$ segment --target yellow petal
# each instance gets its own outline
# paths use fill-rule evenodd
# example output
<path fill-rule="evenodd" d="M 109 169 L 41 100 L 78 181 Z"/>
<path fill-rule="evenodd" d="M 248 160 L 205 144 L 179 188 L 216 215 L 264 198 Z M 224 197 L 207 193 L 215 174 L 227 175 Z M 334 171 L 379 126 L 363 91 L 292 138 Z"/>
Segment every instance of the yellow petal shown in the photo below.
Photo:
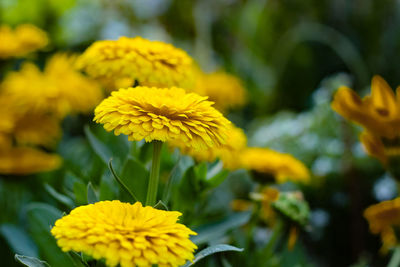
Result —
<path fill-rule="evenodd" d="M 371 89 L 371 100 L 376 112 L 381 116 L 391 118 L 397 115 L 398 111 L 395 95 L 392 89 L 382 77 L 375 75 L 372 80 Z"/>

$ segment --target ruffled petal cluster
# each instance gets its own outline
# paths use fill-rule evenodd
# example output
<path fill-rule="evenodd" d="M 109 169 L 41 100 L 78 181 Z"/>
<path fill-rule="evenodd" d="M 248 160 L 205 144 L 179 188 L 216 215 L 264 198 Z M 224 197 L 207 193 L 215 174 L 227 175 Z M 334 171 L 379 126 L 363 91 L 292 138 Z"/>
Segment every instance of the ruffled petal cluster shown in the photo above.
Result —
<path fill-rule="evenodd" d="M 0 26 L 0 58 L 22 57 L 36 50 L 40 49 L 44 47 L 48 44 L 48 38 L 46 33 L 33 25 L 27 24 L 17 26 L 13 31 L 9 26 L 5 25 Z"/>
<path fill-rule="evenodd" d="M 195 150 L 190 147 L 186 146 L 185 143 L 179 141 L 170 143 L 174 147 L 178 147 L 183 154 L 189 155 L 198 161 L 204 161 L 213 162 L 219 158 L 223 163 L 225 168 L 231 170 L 237 169 L 241 167 L 240 157 L 240 153 L 246 148 L 247 142 L 247 138 L 243 130 L 233 125 L 230 125 L 227 131 L 226 143 L 220 146 L 211 148 L 204 150 Z"/>
<path fill-rule="evenodd" d="M 76 208 L 68 215 L 56 221 L 55 226 L 50 230 L 57 240 L 57 244 L 65 251 L 72 250 L 85 253 L 97 259 L 103 258 L 108 266 L 115 266 L 119 264 L 123 267 L 148 266 L 157 265 L 161 267 L 166 266 L 179 266 L 194 258 L 193 253 L 197 246 L 190 241 L 189 236 L 197 234 L 184 225 L 176 222 L 181 213 L 172 211 L 162 211 L 149 206 L 143 207 L 139 201 L 134 204 L 125 203 L 115 200 L 113 201 L 103 201 Z"/>
<path fill-rule="evenodd" d="M 397 91 L 397 96 L 387 83 L 379 76 L 374 76 L 372 80 L 371 89 L 371 94 L 361 99 L 354 91 L 346 87 L 341 87 L 335 95 L 332 104 L 332 108 L 342 116 L 362 126 L 365 130 L 361 136 L 361 140 L 369 154 L 379 159 L 382 163 L 386 163 L 391 156 L 400 156 L 400 146 L 398 145 L 400 138 L 400 93 Z"/>
<path fill-rule="evenodd" d="M 228 127 L 230 123 L 219 111 L 212 107 L 212 102 L 207 101 L 207 97 L 202 97 L 193 93 L 187 93 L 182 89 L 174 87 L 166 89 L 152 88 L 139 86 L 134 88 L 122 89 L 113 92 L 111 96 L 104 100 L 96 107 L 94 120 L 99 123 L 104 124 L 104 128 L 108 131 L 114 131 L 115 135 L 123 134 L 128 136 L 129 140 L 134 140 L 138 141 L 144 139 L 148 142 L 153 140 L 166 141 L 172 141 L 177 140 L 196 150 L 205 149 L 209 147 L 218 146 L 224 144 L 226 139 Z"/>
<path fill-rule="evenodd" d="M 196 85 L 194 91 L 195 92 L 203 96 L 208 96 L 210 100 L 215 102 L 215 105 L 218 110 L 225 112 L 230 109 L 243 106 L 246 102 L 247 99 L 246 94 L 246 90 L 238 78 L 230 74 L 221 71 L 208 74 L 202 73 L 199 71 L 197 80 Z"/>
<path fill-rule="evenodd" d="M 74 70 L 74 62 L 77 56 L 69 56 L 65 54 L 55 54 L 47 63 L 42 73 L 36 65 L 29 63 L 24 64 L 19 72 L 12 72 L 7 75 L 1 86 L 4 95 L 12 101 L 19 109 L 32 112 L 41 113 L 51 113 L 58 117 L 62 118 L 68 114 L 81 112 L 85 113 L 90 111 L 102 100 L 102 93 L 100 87 L 92 80 L 84 76 L 80 73 Z"/>
<path fill-rule="evenodd" d="M 310 175 L 309 171 L 305 165 L 300 161 L 293 157 L 292 155 L 279 152 L 265 148 L 258 148 L 252 147 L 244 150 L 241 154 L 241 163 L 244 168 L 255 171 L 262 174 L 271 175 L 275 178 L 278 183 L 282 183 L 288 181 L 307 183 L 310 181 Z"/>
<path fill-rule="evenodd" d="M 100 80 L 113 89 L 118 89 L 117 85 L 132 86 L 136 80 L 141 86 L 170 87 L 174 86 L 187 89 L 194 86 L 193 60 L 186 52 L 169 44 L 158 41 L 151 41 L 138 37 L 132 38 L 122 37 L 118 40 L 98 41 L 92 44 L 83 54 L 80 58 L 77 66 L 91 76 Z"/>
<path fill-rule="evenodd" d="M 393 247 L 398 243 L 398 239 L 395 233 L 400 227 L 400 197 L 392 200 L 382 202 L 371 206 L 367 208 L 364 212 L 364 217 L 368 220 L 370 231 L 374 234 L 380 234 L 382 241 L 383 245 L 382 249 L 385 253 L 389 249 Z"/>

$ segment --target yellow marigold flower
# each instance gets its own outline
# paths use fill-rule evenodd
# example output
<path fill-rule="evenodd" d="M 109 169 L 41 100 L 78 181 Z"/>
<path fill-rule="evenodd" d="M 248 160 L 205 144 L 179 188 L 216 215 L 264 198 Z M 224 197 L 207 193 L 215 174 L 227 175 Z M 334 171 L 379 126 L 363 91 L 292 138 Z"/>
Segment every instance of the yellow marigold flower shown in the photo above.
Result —
<path fill-rule="evenodd" d="M 122 79 L 131 79 L 131 87 L 136 79 L 141 86 L 170 87 L 174 86 L 187 89 L 192 88 L 194 84 L 193 60 L 186 52 L 169 44 L 157 41 L 151 41 L 138 37 L 132 38 L 123 37 L 115 41 L 110 40 L 94 42 L 81 56 L 77 66 L 82 69 L 91 76 L 100 80 L 109 85 L 113 85 L 115 81 Z M 117 87 L 111 89 L 117 89 Z"/>
<path fill-rule="evenodd" d="M 231 170 L 237 169 L 241 167 L 240 160 L 240 152 L 246 148 L 247 142 L 247 138 L 243 130 L 232 125 L 227 129 L 227 134 L 226 143 L 221 146 L 211 148 L 204 150 L 195 150 L 190 148 L 186 146 L 184 142 L 179 141 L 170 143 L 172 146 L 179 147 L 182 153 L 191 156 L 198 161 L 204 161 L 213 162 L 219 157 L 223 163 L 225 168 Z"/>
<path fill-rule="evenodd" d="M 97 259 L 105 258 L 107 266 L 115 266 L 119 264 L 123 267 L 148 266 L 156 265 L 161 266 L 179 266 L 194 258 L 193 252 L 198 247 L 189 239 L 189 235 L 197 235 L 184 225 L 177 222 L 180 212 L 158 210 L 149 206 L 143 207 L 139 201 L 134 204 L 125 203 L 115 200 L 113 201 L 103 201 L 76 208 L 68 215 L 56 221 L 55 225 L 50 232 L 57 238 L 57 243 L 65 252 L 72 250 L 85 253 Z"/>
<path fill-rule="evenodd" d="M 397 92 L 397 98 L 388 84 L 379 76 L 374 76 L 372 80 L 371 89 L 371 94 L 362 99 L 352 90 L 346 87 L 341 87 L 335 95 L 332 104 L 332 108 L 341 115 L 347 119 L 351 120 L 365 128 L 365 133 L 361 135 L 361 140 L 370 155 L 374 156 L 381 160 L 383 163 L 387 163 L 387 158 L 393 155 L 400 155 L 400 148 L 397 144 L 400 139 L 400 94 Z"/>
<path fill-rule="evenodd" d="M 243 167 L 247 169 L 255 171 L 262 174 L 271 175 L 275 178 L 278 183 L 282 183 L 288 181 L 308 183 L 310 179 L 310 174 L 306 166 L 301 162 L 289 154 L 282 153 L 265 148 L 248 148 L 241 152 L 241 162 Z"/>
<path fill-rule="evenodd" d="M 241 81 L 236 77 L 230 74 L 224 72 L 216 72 L 208 74 L 200 73 L 198 74 L 197 83 L 194 91 L 199 94 L 204 96 L 208 96 L 210 100 L 215 102 L 216 108 L 224 112 L 231 108 L 234 108 L 242 106 L 246 103 L 246 90 L 243 86 Z"/>
<path fill-rule="evenodd" d="M 128 135 L 129 140 L 134 140 L 138 141 L 144 139 L 148 142 L 153 140 L 166 141 L 171 141 L 178 140 L 195 149 L 203 149 L 214 146 L 222 145 L 225 141 L 227 133 L 227 128 L 230 122 L 224 118 L 222 114 L 212 107 L 212 102 L 206 100 L 208 97 L 202 97 L 193 93 L 187 93 L 182 89 L 176 87 L 165 89 L 143 87 L 139 86 L 134 88 L 122 89 L 113 92 L 112 95 L 99 104 L 95 110 L 95 121 L 102 124 L 107 131 L 114 131 L 115 135 L 123 134 Z"/>
<path fill-rule="evenodd" d="M 371 206 L 367 208 L 364 212 L 364 217 L 368 220 L 369 224 L 370 230 L 373 234 L 380 234 L 383 244 L 382 251 L 385 252 L 389 249 L 395 246 L 398 242 L 397 238 L 395 234 L 395 227 L 397 230 L 400 225 L 400 198 L 395 198 L 397 199 L 382 202 Z"/>
<path fill-rule="evenodd" d="M 0 174 L 7 174 L 24 175 L 48 171 L 53 170 L 59 168 L 62 162 L 61 158 L 57 155 L 53 154 L 49 154 L 39 150 L 33 148 L 27 147 L 13 147 L 15 148 L 3 149 L 0 150 Z"/>
<path fill-rule="evenodd" d="M 94 82 L 73 69 L 73 65 L 76 57 L 63 54 L 56 54 L 47 63 L 44 71 L 42 72 L 34 65 L 30 63 L 24 64 L 19 72 L 12 72 L 7 75 L 1 86 L 5 95 L 16 105 L 20 112 L 50 113 L 54 114 L 58 117 L 62 118 L 69 113 L 80 112 L 88 112 L 98 104 L 102 98 L 102 94 L 99 86 Z"/>
<path fill-rule="evenodd" d="M 0 26 L 0 58 L 18 57 L 22 57 L 38 49 L 45 47 L 48 43 L 48 38 L 46 33 L 33 25 L 27 24 L 17 26 L 14 31 L 10 27 L 6 25 Z"/>

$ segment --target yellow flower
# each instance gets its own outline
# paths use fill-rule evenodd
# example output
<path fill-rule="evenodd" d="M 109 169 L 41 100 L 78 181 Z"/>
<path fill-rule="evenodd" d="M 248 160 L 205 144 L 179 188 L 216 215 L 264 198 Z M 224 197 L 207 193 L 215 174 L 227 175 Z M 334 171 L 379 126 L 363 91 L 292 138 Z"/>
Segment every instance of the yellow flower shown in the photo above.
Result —
<path fill-rule="evenodd" d="M 46 33 L 40 29 L 32 25 L 28 24 L 19 25 L 14 31 L 8 26 L 4 25 L 0 26 L 0 58 L 18 57 L 22 57 L 38 49 L 45 47 L 48 43 L 48 38 Z"/>
<path fill-rule="evenodd" d="M 2 149 L 0 151 L 0 174 L 7 174 L 24 175 L 47 171 L 53 170 L 59 168 L 62 162 L 61 158 L 57 155 L 53 154 L 49 154 L 33 148 L 27 147 L 12 147 L 14 148 Z"/>
<path fill-rule="evenodd" d="M 194 91 L 199 94 L 203 96 L 208 96 L 210 100 L 215 102 L 215 107 L 220 110 L 224 112 L 231 108 L 243 106 L 246 102 L 246 90 L 243 86 L 241 81 L 236 77 L 230 74 L 223 72 L 217 72 L 206 74 L 200 72 L 198 74 L 197 83 Z"/>
<path fill-rule="evenodd" d="M 115 135 L 123 134 L 128 135 L 129 140 L 134 140 L 138 141 L 144 139 L 148 142 L 153 140 L 166 141 L 180 140 L 187 145 L 195 149 L 203 149 L 214 146 L 222 145 L 225 141 L 227 133 L 227 128 L 230 123 L 222 114 L 212 107 L 212 102 L 205 100 L 208 98 L 192 93 L 187 93 L 182 89 L 176 87 L 165 89 L 143 87 L 139 86 L 134 88 L 123 89 L 113 92 L 111 96 L 101 102 L 95 109 L 95 121 L 104 124 L 104 128 L 108 131 L 114 130 Z"/>
<path fill-rule="evenodd" d="M 44 114 L 31 114 L 27 113 L 17 119 L 16 120 L 13 130 L 13 135 L 18 144 L 41 145 L 47 147 L 53 147 L 57 142 L 61 135 L 61 131 L 60 122 L 57 118 Z"/>
<path fill-rule="evenodd" d="M 42 114 L 51 113 L 61 118 L 70 113 L 77 112 L 88 112 L 98 104 L 102 98 L 102 94 L 99 86 L 94 82 L 73 69 L 74 56 L 69 56 L 62 54 L 55 54 L 48 62 L 43 73 L 34 65 L 30 63 L 25 63 L 19 72 L 12 72 L 7 75 L 1 86 L 3 91 L 3 95 L 12 101 L 20 113 L 31 112 Z"/>
<path fill-rule="evenodd" d="M 288 181 L 307 183 L 310 181 L 310 174 L 306 166 L 301 162 L 289 154 L 282 153 L 265 148 L 246 148 L 241 154 L 241 159 L 243 167 L 247 169 L 255 171 L 262 174 L 271 175 L 275 178 L 278 183 L 282 183 Z"/>
<path fill-rule="evenodd" d="M 72 250 L 85 253 L 97 259 L 105 258 L 107 266 L 115 266 L 119 264 L 123 267 L 148 266 L 156 265 L 161 266 L 179 266 L 194 258 L 193 253 L 197 246 L 190 241 L 189 235 L 197 235 L 184 225 L 176 222 L 181 213 L 173 211 L 164 211 L 155 209 L 149 206 L 143 207 L 139 201 L 134 204 L 125 203 L 115 200 L 113 201 L 103 201 L 76 208 L 68 215 L 56 221 L 55 225 L 50 232 L 58 239 L 57 243 L 65 252 Z"/>
<path fill-rule="evenodd" d="M 190 155 L 198 161 L 204 161 L 213 162 L 219 157 L 223 163 L 225 168 L 231 170 L 237 169 L 241 167 L 240 162 L 240 152 L 246 148 L 247 140 L 246 136 L 241 128 L 230 125 L 227 131 L 226 143 L 221 146 L 211 148 L 204 150 L 195 150 L 190 148 L 185 145 L 185 143 L 180 141 L 172 142 L 171 145 L 180 149 L 182 154 Z"/>
<path fill-rule="evenodd" d="M 400 198 L 395 198 L 397 199 L 382 202 L 371 206 L 367 208 L 364 212 L 364 217 L 368 220 L 369 224 L 370 230 L 373 234 L 380 234 L 383 244 L 382 251 L 385 252 L 392 247 L 394 247 L 398 242 L 397 238 L 395 234 L 395 228 L 397 229 L 400 225 Z"/>
<path fill-rule="evenodd" d="M 274 209 L 273 209 L 271 205 L 274 201 L 278 200 L 279 196 L 280 193 L 278 189 L 271 187 L 266 187 L 260 192 L 262 193 L 251 193 L 251 195 L 250 195 L 252 199 L 257 201 L 261 201 L 261 205 L 260 216 L 265 222 L 272 226 L 275 224 L 276 220 L 276 213 Z"/>
<path fill-rule="evenodd" d="M 400 95 L 398 91 L 397 99 L 393 91 L 387 83 L 379 76 L 374 76 L 372 80 L 371 89 L 371 94 L 362 99 L 352 90 L 346 87 L 341 87 L 335 95 L 332 104 L 332 108 L 342 116 L 360 125 L 366 130 L 361 136 L 361 140 L 370 155 L 375 156 L 385 164 L 388 156 L 399 155 L 400 147 L 397 143 L 400 139 Z"/>
<path fill-rule="evenodd" d="M 122 80 L 131 79 L 130 87 L 136 79 L 141 86 L 170 87 L 175 86 L 187 89 L 194 86 L 194 75 L 191 57 L 184 51 L 169 44 L 157 41 L 151 41 L 138 37 L 132 38 L 122 37 L 116 41 L 107 40 L 105 41 L 98 41 L 91 45 L 82 55 L 77 65 L 91 76 L 100 80 L 112 86 Z M 119 89 L 115 87 L 111 89 Z"/>

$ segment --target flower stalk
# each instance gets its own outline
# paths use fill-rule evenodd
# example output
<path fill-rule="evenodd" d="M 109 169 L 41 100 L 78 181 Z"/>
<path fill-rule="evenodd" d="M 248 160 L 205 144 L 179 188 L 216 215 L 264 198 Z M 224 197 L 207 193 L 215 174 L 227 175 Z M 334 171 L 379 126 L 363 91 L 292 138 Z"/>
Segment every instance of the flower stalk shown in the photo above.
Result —
<path fill-rule="evenodd" d="M 148 189 L 146 199 L 146 206 L 154 206 L 156 203 L 159 179 L 160 165 L 160 158 L 161 154 L 162 142 L 157 140 L 155 140 L 151 143 L 153 143 L 153 157 L 148 186 Z"/>

